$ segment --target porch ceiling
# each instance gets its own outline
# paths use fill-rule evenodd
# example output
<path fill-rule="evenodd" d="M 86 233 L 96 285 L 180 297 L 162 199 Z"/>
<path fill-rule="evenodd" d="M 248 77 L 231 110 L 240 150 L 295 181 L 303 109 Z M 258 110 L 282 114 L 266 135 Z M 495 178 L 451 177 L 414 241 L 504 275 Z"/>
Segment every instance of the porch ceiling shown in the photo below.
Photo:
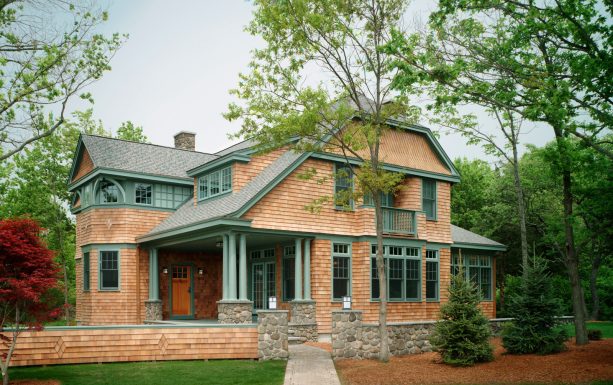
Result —
<path fill-rule="evenodd" d="M 165 247 L 161 247 L 162 250 L 170 250 L 198 252 L 221 252 L 223 247 L 217 247 L 217 242 L 222 243 L 222 235 L 212 237 L 187 241 L 186 242 Z M 272 234 L 248 233 L 246 236 L 248 250 L 254 250 L 272 247 L 276 244 L 290 244 L 294 241 L 295 237 Z"/>

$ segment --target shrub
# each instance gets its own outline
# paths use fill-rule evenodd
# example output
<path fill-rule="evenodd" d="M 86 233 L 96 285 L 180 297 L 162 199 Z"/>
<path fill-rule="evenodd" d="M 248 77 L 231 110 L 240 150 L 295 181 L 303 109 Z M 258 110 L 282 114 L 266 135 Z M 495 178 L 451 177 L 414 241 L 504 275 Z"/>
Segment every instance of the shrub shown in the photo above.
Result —
<path fill-rule="evenodd" d="M 560 304 L 552 295 L 551 278 L 547 271 L 546 261 L 539 257 L 535 257 L 532 262 L 522 268 L 526 269 L 521 284 L 519 292 L 510 299 L 510 307 L 514 319 L 503 329 L 502 338 L 503 345 L 510 354 L 547 354 L 554 353 L 564 350 L 564 342 L 567 338 L 565 330 L 556 329 L 555 316 L 560 315 Z"/>
<path fill-rule="evenodd" d="M 602 331 L 598 329 L 592 329 L 588 330 L 588 339 L 591 340 L 601 340 L 602 338 Z"/>
<path fill-rule="evenodd" d="M 475 286 L 464 278 L 464 274 L 462 270 L 458 275 L 453 278 L 449 290 L 449 301 L 440 308 L 440 319 L 436 324 L 431 339 L 431 343 L 440 353 L 445 363 L 458 366 L 471 366 L 478 362 L 485 362 L 493 360 L 493 349 L 489 341 L 491 334 L 489 322 L 479 308 L 480 296 Z"/>

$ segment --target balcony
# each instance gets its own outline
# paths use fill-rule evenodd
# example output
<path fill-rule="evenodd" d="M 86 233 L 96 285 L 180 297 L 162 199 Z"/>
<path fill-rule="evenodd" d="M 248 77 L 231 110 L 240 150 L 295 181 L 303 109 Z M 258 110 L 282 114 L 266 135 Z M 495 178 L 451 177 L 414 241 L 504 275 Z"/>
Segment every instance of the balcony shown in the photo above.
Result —
<path fill-rule="evenodd" d="M 382 208 L 383 220 L 383 232 L 391 234 L 416 235 L 416 218 L 415 211 L 396 208 Z"/>

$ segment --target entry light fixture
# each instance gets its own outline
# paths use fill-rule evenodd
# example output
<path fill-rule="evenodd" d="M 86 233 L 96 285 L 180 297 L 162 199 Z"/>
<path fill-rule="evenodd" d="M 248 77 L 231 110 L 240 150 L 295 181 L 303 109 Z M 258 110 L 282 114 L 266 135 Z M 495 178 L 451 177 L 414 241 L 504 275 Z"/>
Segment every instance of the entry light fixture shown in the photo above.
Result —
<path fill-rule="evenodd" d="M 217 248 L 222 248 L 223 246 L 223 242 L 221 241 L 217 241 L 215 245 L 216 245 Z"/>
<path fill-rule="evenodd" d="M 200 267 L 196 270 L 198 270 L 198 275 L 202 275 L 201 276 L 204 274 L 204 268 Z"/>
<path fill-rule="evenodd" d="M 168 268 L 166 267 L 162 267 L 162 270 L 163 274 L 168 274 Z"/>
<path fill-rule="evenodd" d="M 351 296 L 343 296 L 342 299 L 342 309 L 345 310 L 351 310 Z"/>
<path fill-rule="evenodd" d="M 276 296 L 272 296 L 268 298 L 268 308 L 271 310 L 276 310 L 277 308 L 277 300 Z"/>

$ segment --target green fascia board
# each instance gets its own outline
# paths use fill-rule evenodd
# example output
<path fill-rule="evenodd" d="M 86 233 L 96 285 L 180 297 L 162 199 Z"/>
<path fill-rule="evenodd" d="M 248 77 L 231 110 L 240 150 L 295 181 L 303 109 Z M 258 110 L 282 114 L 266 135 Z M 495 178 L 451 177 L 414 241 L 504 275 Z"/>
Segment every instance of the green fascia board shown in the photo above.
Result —
<path fill-rule="evenodd" d="M 98 250 L 109 250 L 111 251 L 119 249 L 136 249 L 139 245 L 132 243 L 90 243 L 80 246 L 83 252 L 88 252 L 93 249 Z"/>
<path fill-rule="evenodd" d="M 381 167 L 387 171 L 396 172 L 411 175 L 446 181 L 456 183 L 460 181 L 459 176 L 449 175 L 443 174 L 422 170 L 399 166 L 385 164 Z M 359 166 L 363 162 L 358 159 L 353 157 L 344 158 L 346 157 L 334 154 L 317 152 L 311 154 L 311 157 L 337 162 L 348 162 L 353 165 Z"/>
<path fill-rule="evenodd" d="M 154 211 L 174 212 L 177 209 L 170 208 L 166 208 L 153 206 L 140 204 L 121 203 L 115 204 L 101 204 L 97 203 L 88 206 L 84 208 L 71 208 L 71 213 L 75 214 L 88 211 L 94 209 L 124 208 L 129 208 L 145 210 Z"/>
<path fill-rule="evenodd" d="M 223 226 L 238 227 L 243 228 L 251 226 L 251 220 L 246 220 L 223 217 L 221 218 L 216 218 L 207 220 L 202 222 L 198 222 L 177 227 L 169 230 L 151 234 L 148 234 L 137 238 L 138 243 L 143 243 L 184 234 L 189 232 L 214 228 L 214 227 Z"/>
<path fill-rule="evenodd" d="M 230 163 L 237 162 L 248 162 L 251 160 L 250 156 L 244 154 L 238 153 L 231 153 L 227 155 L 220 158 L 215 159 L 202 165 L 196 167 L 187 171 L 187 175 L 191 177 L 222 167 Z"/>
<path fill-rule="evenodd" d="M 68 186 L 69 191 L 74 191 L 75 189 L 88 182 L 100 175 L 107 175 L 154 182 L 177 184 L 189 187 L 193 187 L 193 179 L 188 177 L 182 178 L 171 177 L 153 174 L 128 172 L 114 169 L 96 167 L 91 173 Z"/>
<path fill-rule="evenodd" d="M 72 181 L 76 171 L 76 167 L 78 162 L 79 157 L 81 154 L 83 146 L 82 135 L 80 132 L 79 136 L 76 149 L 74 155 L 73 153 L 71 169 L 68 176 L 67 185 L 70 185 Z"/>
<path fill-rule="evenodd" d="M 507 247 L 503 245 L 500 246 L 494 245 L 472 244 L 468 243 L 455 243 L 451 244 L 451 248 L 468 249 L 484 250 L 499 251 L 506 251 Z"/>

